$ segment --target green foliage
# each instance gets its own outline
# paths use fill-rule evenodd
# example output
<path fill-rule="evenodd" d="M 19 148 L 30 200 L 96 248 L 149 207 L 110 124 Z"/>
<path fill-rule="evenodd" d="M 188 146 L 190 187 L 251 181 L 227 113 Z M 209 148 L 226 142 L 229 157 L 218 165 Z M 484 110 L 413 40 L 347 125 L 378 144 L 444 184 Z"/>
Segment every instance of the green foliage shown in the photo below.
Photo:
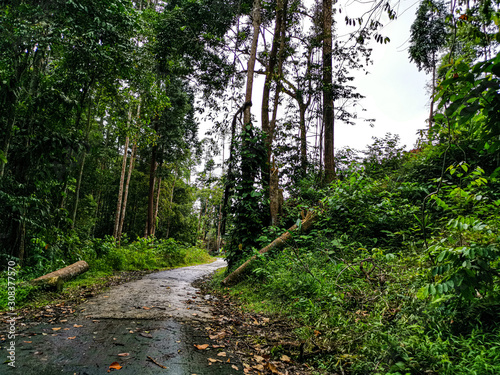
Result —
<path fill-rule="evenodd" d="M 271 252 L 254 261 L 250 276 L 232 289 L 232 293 L 253 309 L 286 316 L 295 324 L 297 337 L 304 343 L 305 354 L 312 357 L 310 365 L 325 373 L 376 374 L 419 374 L 423 372 L 445 374 L 494 374 L 499 371 L 499 303 L 498 274 L 499 256 L 498 217 L 499 207 L 496 181 L 488 177 L 483 169 L 463 162 L 454 164 L 439 177 L 444 156 L 442 148 L 428 149 L 399 161 L 409 176 L 418 176 L 417 182 L 404 181 L 405 175 L 396 170 L 393 175 L 370 175 L 357 163 L 343 172 L 342 179 L 315 193 L 322 195 L 323 212 L 319 221 L 309 233 L 294 233 L 285 251 Z M 424 201 L 427 230 L 424 235 L 420 223 Z M 277 236 L 269 229 L 260 239 L 269 242 Z M 429 160 L 436 165 L 425 176 L 425 162 Z M 306 198 L 309 185 L 305 184 L 302 190 Z"/>
<path fill-rule="evenodd" d="M 499 130 L 497 125 L 500 120 L 500 99 L 498 93 L 498 86 L 500 82 L 500 57 L 498 55 L 486 61 L 479 62 L 471 66 L 462 59 L 458 59 L 452 64 L 447 65 L 448 70 L 445 78 L 438 87 L 437 99 L 441 99 L 439 106 L 444 112 L 435 115 L 435 121 L 443 127 L 445 131 L 451 132 L 450 137 L 466 137 L 474 143 L 476 151 L 480 153 L 497 154 L 500 149 L 500 144 L 498 140 Z"/>
<path fill-rule="evenodd" d="M 433 281 L 420 290 L 420 295 L 423 299 L 429 295 L 444 301 L 451 299 L 454 304 L 462 304 L 463 300 L 470 301 L 475 299 L 486 300 L 494 299 L 498 297 L 497 283 L 499 274 L 498 269 L 500 261 L 500 255 L 498 231 L 500 223 L 496 214 L 500 205 L 500 200 L 493 200 L 489 197 L 486 188 L 487 179 L 483 177 L 484 172 L 480 167 L 470 170 L 466 163 L 461 163 L 457 167 L 451 166 L 447 169 L 452 176 L 456 175 L 459 179 L 460 185 L 450 184 L 444 185 L 439 194 L 431 196 L 442 211 L 441 220 L 445 223 L 442 227 L 444 231 L 428 249 L 428 254 L 434 265 L 430 270 Z M 458 297 L 458 301 L 453 301 L 453 297 Z"/>
<path fill-rule="evenodd" d="M 396 183 L 389 177 L 380 180 L 376 180 L 366 175 L 363 170 L 355 170 L 343 180 L 334 182 L 326 193 L 327 197 L 323 199 L 323 203 L 327 210 L 323 222 L 334 237 L 344 235 L 368 246 L 379 246 L 383 245 L 397 249 L 404 239 L 404 232 L 410 230 L 415 225 L 414 214 L 419 212 L 418 199 L 425 197 L 425 192 L 418 185 L 410 183 Z"/>
<path fill-rule="evenodd" d="M 263 223 L 265 219 L 268 205 L 264 193 L 258 186 L 258 173 L 266 161 L 267 151 L 265 147 L 264 136 L 261 132 L 254 128 L 250 125 L 246 125 L 244 131 L 240 134 L 239 141 L 239 145 L 235 148 L 240 151 L 237 157 L 238 163 L 238 168 L 234 175 L 234 195 L 232 199 L 231 211 L 232 215 L 232 227 L 228 240 L 228 244 L 225 248 L 229 270 L 233 269 L 249 255 L 258 244 L 257 239 L 262 229 Z"/>
<path fill-rule="evenodd" d="M 445 7 L 443 1 L 423 0 L 418 8 L 416 18 L 411 27 L 411 32 L 409 52 L 410 58 L 417 66 L 419 70 L 423 69 L 429 73 L 436 67 L 438 60 L 438 51 L 445 45 L 446 37 Z"/>

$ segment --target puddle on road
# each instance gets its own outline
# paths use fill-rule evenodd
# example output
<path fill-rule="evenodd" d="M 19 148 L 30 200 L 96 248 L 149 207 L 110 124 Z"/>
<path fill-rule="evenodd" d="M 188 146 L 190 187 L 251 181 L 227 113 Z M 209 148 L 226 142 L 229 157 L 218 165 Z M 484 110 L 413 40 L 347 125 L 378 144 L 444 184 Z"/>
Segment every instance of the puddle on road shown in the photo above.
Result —
<path fill-rule="evenodd" d="M 225 348 L 212 348 L 213 343 L 209 340 L 203 323 L 182 322 L 174 320 L 163 321 L 141 320 L 119 320 L 112 319 L 95 322 L 88 320 L 75 321 L 61 325 L 40 325 L 24 333 L 32 336 L 17 337 L 16 369 L 10 373 L 16 372 L 25 375 L 53 375 L 58 373 L 83 375 L 106 374 L 112 362 L 117 362 L 123 367 L 119 370 L 110 370 L 120 375 L 132 374 L 137 375 L 162 374 L 189 375 L 217 375 L 242 374 L 242 364 L 228 353 L 224 356 L 218 356 Z M 193 346 L 195 345 L 210 344 L 209 349 L 199 350 Z M 118 356 L 120 353 L 130 353 L 125 357 Z M 153 358 L 157 363 L 152 362 L 148 357 Z M 61 327 L 57 332 L 52 329 Z M 168 367 L 163 369 L 158 364 Z M 209 358 L 217 361 L 212 363 Z M 52 336 L 55 331 L 58 336 Z"/>

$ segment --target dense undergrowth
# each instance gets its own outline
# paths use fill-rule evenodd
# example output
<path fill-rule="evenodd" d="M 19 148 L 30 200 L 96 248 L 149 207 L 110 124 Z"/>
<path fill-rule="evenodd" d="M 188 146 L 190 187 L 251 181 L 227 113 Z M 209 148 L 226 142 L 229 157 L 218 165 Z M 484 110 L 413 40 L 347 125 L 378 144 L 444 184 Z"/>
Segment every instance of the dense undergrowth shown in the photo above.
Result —
<path fill-rule="evenodd" d="M 186 246 L 172 239 L 162 240 L 157 240 L 153 238 L 143 238 L 120 247 L 116 246 L 114 239 L 109 237 L 105 239 L 97 239 L 85 242 L 73 256 L 65 263 L 59 258 L 50 264 L 45 258 L 43 265 L 19 268 L 15 278 L 16 282 L 15 297 L 16 307 L 22 307 L 40 298 L 45 293 L 42 288 L 31 285 L 27 281 L 70 264 L 74 261 L 83 260 L 87 261 L 89 265 L 89 271 L 66 283 L 64 288 L 69 289 L 92 285 L 101 283 L 119 271 L 130 271 L 153 270 L 206 263 L 214 259 L 203 249 L 196 246 Z M 0 311 L 6 309 L 8 305 L 7 271 L 3 271 L 0 275 Z"/>
<path fill-rule="evenodd" d="M 298 217 L 298 210 L 313 206 L 320 199 L 322 204 L 321 220 L 309 233 L 293 233 L 293 239 L 286 249 L 259 257 L 244 280 L 230 289 L 248 308 L 286 316 L 296 323 L 298 336 L 305 344 L 305 356 L 318 371 L 339 374 L 500 374 L 500 299 L 499 264 L 500 190 L 497 180 L 477 164 L 468 164 L 448 156 L 442 169 L 443 154 L 430 147 L 419 155 L 410 155 L 391 171 L 368 164 L 354 164 L 342 171 L 340 178 L 323 190 L 314 189 L 313 182 L 302 181 L 302 202 L 289 210 L 289 217 Z M 423 176 L 417 172 L 426 165 L 432 171 Z M 263 236 L 263 243 L 271 239 Z"/>

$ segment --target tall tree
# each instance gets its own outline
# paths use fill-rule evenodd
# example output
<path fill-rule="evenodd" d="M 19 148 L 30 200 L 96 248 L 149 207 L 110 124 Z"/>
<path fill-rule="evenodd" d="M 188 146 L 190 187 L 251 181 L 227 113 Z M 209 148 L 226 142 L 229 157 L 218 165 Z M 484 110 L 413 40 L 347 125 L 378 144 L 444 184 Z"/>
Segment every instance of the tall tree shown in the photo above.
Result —
<path fill-rule="evenodd" d="M 444 3 L 440 0 L 425 0 L 421 2 L 416 14 L 416 18 L 411 27 L 409 54 L 411 61 L 415 62 L 419 70 L 423 70 L 432 74 L 430 104 L 430 110 L 428 122 L 429 132 L 429 140 L 431 136 L 431 131 L 434 113 L 434 96 L 436 84 L 436 72 L 439 59 L 438 53 L 443 47 L 446 41 L 445 8 Z"/>
<path fill-rule="evenodd" d="M 323 32 L 322 55 L 322 69 L 323 99 L 322 103 L 323 111 L 324 143 L 325 182 L 330 183 L 335 177 L 334 142 L 334 93 L 332 71 L 332 38 L 333 40 L 332 31 L 333 24 L 332 13 L 332 0 L 322 0 L 322 20 Z"/>

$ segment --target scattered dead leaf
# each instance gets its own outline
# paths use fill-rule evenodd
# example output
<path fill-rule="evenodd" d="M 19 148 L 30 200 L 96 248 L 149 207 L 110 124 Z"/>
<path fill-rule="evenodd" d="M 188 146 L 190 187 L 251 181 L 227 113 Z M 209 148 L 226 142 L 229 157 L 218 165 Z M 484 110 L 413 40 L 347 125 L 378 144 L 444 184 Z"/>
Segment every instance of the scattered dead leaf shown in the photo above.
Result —
<path fill-rule="evenodd" d="M 233 365 L 231 366 L 234 370 L 239 371 L 239 368 L 237 366 Z"/>
<path fill-rule="evenodd" d="M 266 359 L 264 358 L 263 357 L 258 355 L 254 355 L 254 360 L 258 362 L 262 362 Z"/>
<path fill-rule="evenodd" d="M 61 329 L 61 327 L 56 327 L 51 329 L 54 331 L 62 330 Z"/>
<path fill-rule="evenodd" d="M 270 371 L 274 374 L 280 374 L 280 373 L 277 369 L 275 365 L 271 363 L 266 363 L 264 366 L 264 368 Z"/>
<path fill-rule="evenodd" d="M 83 325 L 74 324 L 73 327 L 78 328 L 83 327 Z"/>
<path fill-rule="evenodd" d="M 226 357 L 226 352 L 219 352 L 217 355 L 217 356 L 222 357 Z"/>
<path fill-rule="evenodd" d="M 116 370 L 119 370 L 123 367 L 117 362 L 113 362 L 109 367 L 108 371 L 109 373 L 112 369 Z"/>
<path fill-rule="evenodd" d="M 291 362 L 291 358 L 286 355 L 282 355 L 280 359 L 281 361 L 286 362 Z"/>
<path fill-rule="evenodd" d="M 118 356 L 122 357 L 126 357 L 130 355 L 130 353 L 119 353 Z"/>
<path fill-rule="evenodd" d="M 200 350 L 204 350 L 208 348 L 209 346 L 209 344 L 202 344 L 200 345 L 194 344 L 195 347 Z"/>
<path fill-rule="evenodd" d="M 76 338 L 76 336 L 72 336 L 74 337 L 69 337 L 66 339 L 71 340 L 72 340 Z"/>

